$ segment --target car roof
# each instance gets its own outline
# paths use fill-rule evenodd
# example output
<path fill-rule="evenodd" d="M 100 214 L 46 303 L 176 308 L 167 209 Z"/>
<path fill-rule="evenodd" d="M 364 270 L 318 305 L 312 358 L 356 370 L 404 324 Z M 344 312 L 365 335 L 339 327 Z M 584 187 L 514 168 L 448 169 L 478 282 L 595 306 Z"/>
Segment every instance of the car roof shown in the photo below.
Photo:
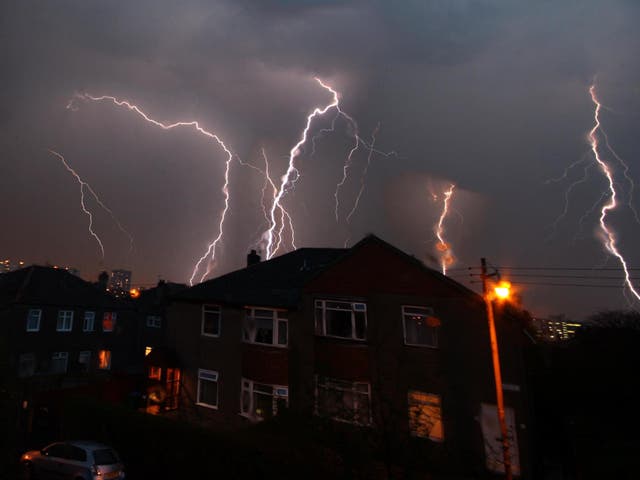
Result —
<path fill-rule="evenodd" d="M 94 441 L 80 440 L 76 440 L 74 441 L 70 441 L 64 442 L 78 447 L 89 449 L 112 449 L 112 447 L 108 445 Z"/>

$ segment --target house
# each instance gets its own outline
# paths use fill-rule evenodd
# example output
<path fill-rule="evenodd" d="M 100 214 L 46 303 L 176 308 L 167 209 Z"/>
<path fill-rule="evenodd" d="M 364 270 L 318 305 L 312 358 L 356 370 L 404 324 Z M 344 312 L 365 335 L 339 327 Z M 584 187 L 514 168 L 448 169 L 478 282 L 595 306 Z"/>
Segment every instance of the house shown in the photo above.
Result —
<path fill-rule="evenodd" d="M 0 275 L 0 324 L 3 330 L 2 356 L 7 360 L 3 374 L 5 384 L 10 385 L 17 404 L 21 410 L 22 427 L 27 430 L 39 422 L 34 417 L 38 411 L 49 411 L 49 405 L 59 400 L 61 391 L 86 391 L 105 399 L 117 400 L 126 394 L 127 387 L 120 381 L 132 373 L 141 373 L 143 368 L 143 353 L 139 345 L 137 318 L 128 302 L 115 299 L 96 286 L 62 269 L 34 265 Z"/>
<path fill-rule="evenodd" d="M 399 456 L 414 452 L 417 458 L 428 459 L 429 469 L 471 476 L 503 471 L 488 328 L 483 300 L 479 295 L 371 234 L 350 249 L 303 248 L 259 263 L 250 255 L 248 267 L 191 287 L 176 296 L 168 312 L 168 346 L 173 355 L 171 368 L 180 370 L 179 397 L 174 402 L 181 417 L 217 428 L 234 428 L 269 419 L 285 410 L 326 420 L 340 428 L 374 432 Z M 513 472 L 529 479 L 529 457 L 527 389 L 521 348 L 524 337 L 521 324 L 498 311 L 497 319 L 507 419 L 510 430 Z M 160 375 L 161 365 L 149 365 L 149 374 Z"/>

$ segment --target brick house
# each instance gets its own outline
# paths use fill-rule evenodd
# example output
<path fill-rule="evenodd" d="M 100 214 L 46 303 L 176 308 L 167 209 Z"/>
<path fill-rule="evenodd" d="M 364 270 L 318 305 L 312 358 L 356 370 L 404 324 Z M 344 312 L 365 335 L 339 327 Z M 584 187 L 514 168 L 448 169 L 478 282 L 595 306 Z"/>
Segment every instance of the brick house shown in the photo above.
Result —
<path fill-rule="evenodd" d="M 428 458 L 432 468 L 444 472 L 483 476 L 501 471 L 501 454 L 495 432 L 497 420 L 488 328 L 482 297 L 371 234 L 350 249 L 305 248 L 262 262 L 250 254 L 247 267 L 193 287 L 176 296 L 168 312 L 168 341 L 181 371 L 179 413 L 195 421 L 221 428 L 233 428 L 270 418 L 286 408 L 294 412 L 332 420 L 339 426 L 381 433 L 402 455 L 409 451 Z M 527 393 L 521 349 L 524 336 L 519 322 L 499 314 L 497 320 L 508 421 L 512 438 L 514 473 L 529 479 L 529 457 Z"/>

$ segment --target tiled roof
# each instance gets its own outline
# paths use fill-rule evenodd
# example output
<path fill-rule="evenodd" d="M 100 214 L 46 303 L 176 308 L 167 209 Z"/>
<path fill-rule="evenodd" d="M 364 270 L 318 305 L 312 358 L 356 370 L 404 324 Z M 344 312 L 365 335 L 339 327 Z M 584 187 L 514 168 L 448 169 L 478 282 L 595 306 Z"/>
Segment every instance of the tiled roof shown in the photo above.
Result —
<path fill-rule="evenodd" d="M 106 307 L 122 306 L 124 302 L 119 302 L 92 284 L 62 269 L 34 265 L 16 271 L 0 274 L 0 305 L 4 305 L 16 303 L 20 304 L 43 305 Z"/>
<path fill-rule="evenodd" d="M 199 284 L 177 295 L 174 299 L 193 301 L 214 301 L 231 304 L 282 307 L 288 307 L 297 306 L 304 284 L 315 275 L 349 251 L 348 249 L 330 248 L 302 248 L 294 251 Z"/>

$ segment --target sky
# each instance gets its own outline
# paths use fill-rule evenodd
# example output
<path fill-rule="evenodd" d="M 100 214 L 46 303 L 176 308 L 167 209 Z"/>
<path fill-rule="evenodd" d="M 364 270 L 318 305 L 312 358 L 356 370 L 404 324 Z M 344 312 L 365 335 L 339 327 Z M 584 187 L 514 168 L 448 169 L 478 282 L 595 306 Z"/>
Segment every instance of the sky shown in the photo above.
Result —
<path fill-rule="evenodd" d="M 605 250 L 599 210 L 611 199 L 606 178 L 592 155 L 588 134 L 594 126 L 594 106 L 588 90 L 593 83 L 601 103 L 600 122 L 617 157 L 603 149 L 603 158 L 611 168 L 618 207 L 608 212 L 605 220 L 628 267 L 640 269 L 638 203 L 632 181 L 639 181 L 640 121 L 640 3 L 633 0 L 407 0 L 402 2 L 307 0 L 166 1 L 107 2 L 7 0 L 0 5 L 0 197 L 3 207 L 0 256 L 17 261 L 75 267 L 85 279 L 94 280 L 102 269 L 131 269 L 134 284 L 150 287 L 160 279 L 177 282 L 201 281 L 243 267 L 252 248 L 267 256 L 273 189 L 268 185 L 263 197 L 265 156 L 274 185 L 279 189 L 294 147 L 302 137 L 309 114 L 330 104 L 334 98 L 315 78 L 339 92 L 341 118 L 334 107 L 310 121 L 307 141 L 294 153 L 297 182 L 286 186 L 281 201 L 296 232 L 292 243 L 287 221 L 278 255 L 297 247 L 344 247 L 373 233 L 436 269 L 443 270 L 434 227 L 439 223 L 446 191 L 455 184 L 441 233 L 454 259 L 446 274 L 477 291 L 481 257 L 512 281 L 525 309 L 540 317 L 562 314 L 577 320 L 601 310 L 638 308 L 633 295 L 623 285 L 620 260 Z M 165 130 L 113 102 L 89 100 L 87 96 L 113 96 L 133 103 L 158 122 L 197 121 L 203 129 L 218 136 L 233 155 L 228 170 L 228 208 L 213 262 L 197 263 L 220 232 L 227 154 L 214 140 L 187 126 Z M 101 209 L 85 187 L 85 203 L 104 249 L 104 258 L 80 205 L 80 184 L 51 150 L 60 153 L 109 210 Z M 357 134 L 362 140 L 344 169 Z"/>

